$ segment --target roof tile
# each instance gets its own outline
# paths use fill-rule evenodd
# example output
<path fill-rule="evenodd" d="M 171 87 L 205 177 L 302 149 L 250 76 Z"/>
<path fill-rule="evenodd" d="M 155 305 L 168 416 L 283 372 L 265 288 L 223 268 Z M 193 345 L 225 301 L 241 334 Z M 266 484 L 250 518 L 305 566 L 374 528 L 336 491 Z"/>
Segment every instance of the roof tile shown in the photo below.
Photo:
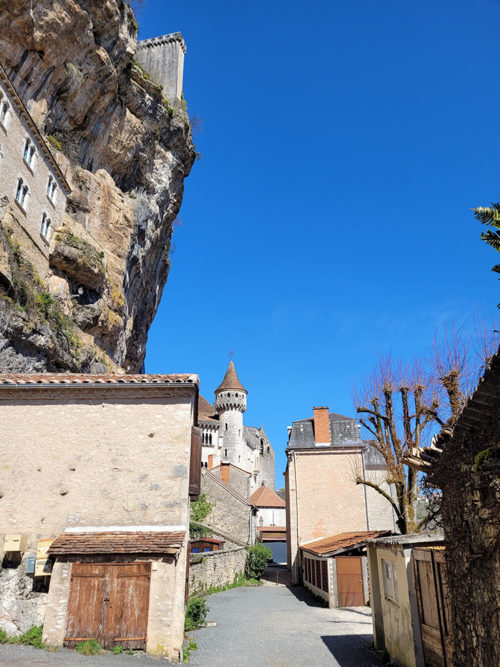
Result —
<path fill-rule="evenodd" d="M 314 553 L 318 555 L 324 555 L 351 547 L 359 546 L 375 538 L 390 534 L 390 531 L 360 531 L 358 532 L 349 532 L 338 534 L 301 544 L 300 548 Z"/>
<path fill-rule="evenodd" d="M 65 533 L 57 537 L 51 545 L 48 551 L 49 556 L 67 555 L 136 553 L 145 554 L 149 553 L 160 554 L 175 554 L 182 546 L 186 532 L 125 532 L 77 533 Z"/>
<path fill-rule="evenodd" d="M 170 384 L 187 383 L 198 384 L 198 376 L 194 374 L 106 374 L 99 375 L 91 374 L 60 373 L 58 374 L 40 373 L 38 374 L 0 374 L 0 385 L 64 385 L 101 384 L 119 385 L 117 384 Z"/>

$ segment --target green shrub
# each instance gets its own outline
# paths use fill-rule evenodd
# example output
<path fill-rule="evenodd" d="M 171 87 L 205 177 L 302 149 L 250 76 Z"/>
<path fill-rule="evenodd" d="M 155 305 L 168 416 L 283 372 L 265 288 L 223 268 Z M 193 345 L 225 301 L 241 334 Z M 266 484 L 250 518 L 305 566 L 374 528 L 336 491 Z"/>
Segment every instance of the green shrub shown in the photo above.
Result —
<path fill-rule="evenodd" d="M 123 648 L 121 645 L 117 645 L 113 647 L 112 652 L 114 655 L 121 654 L 123 653 Z"/>
<path fill-rule="evenodd" d="M 4 630 L 0 629 L 0 644 L 8 643 L 9 639 L 7 634 Z"/>
<path fill-rule="evenodd" d="M 79 643 L 75 646 L 75 650 L 79 653 L 86 656 L 97 655 L 102 652 L 102 648 L 96 639 L 90 639 Z"/>
<path fill-rule="evenodd" d="M 2 643 L 0 635 L 0 643 L 20 644 L 32 646 L 32 647 L 41 649 L 45 647 L 42 641 L 42 626 L 34 626 L 22 634 L 17 636 L 8 638 L 4 632 L 5 639 Z"/>
<path fill-rule="evenodd" d="M 200 597 L 196 597 L 189 600 L 186 606 L 185 619 L 185 631 L 190 631 L 201 627 L 205 621 L 209 609 L 205 599 Z"/>
<path fill-rule="evenodd" d="M 188 664 L 190 656 L 190 652 L 194 650 L 197 650 L 197 645 L 195 641 L 191 640 L 187 645 L 183 647 L 183 653 L 182 651 L 183 658 L 183 662 Z"/>
<path fill-rule="evenodd" d="M 261 543 L 257 543 L 248 550 L 248 552 L 245 567 L 245 575 L 247 579 L 260 579 L 267 565 L 272 559 L 272 553 L 270 549 L 266 547 Z"/>

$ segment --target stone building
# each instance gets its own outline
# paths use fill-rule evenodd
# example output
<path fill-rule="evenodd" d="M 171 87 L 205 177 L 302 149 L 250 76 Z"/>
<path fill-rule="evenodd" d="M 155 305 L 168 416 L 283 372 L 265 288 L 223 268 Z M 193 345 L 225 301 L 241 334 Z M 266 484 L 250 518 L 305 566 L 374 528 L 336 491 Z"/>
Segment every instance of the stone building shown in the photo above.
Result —
<path fill-rule="evenodd" d="M 287 563 L 292 572 L 292 583 L 298 583 L 302 574 L 299 549 L 300 545 L 314 540 L 357 531 L 395 530 L 395 518 L 391 504 L 374 489 L 355 483 L 355 475 L 361 475 L 367 480 L 377 483 L 388 493 L 394 493 L 386 481 L 386 472 L 383 459 L 369 444 L 361 440 L 359 424 L 354 419 L 329 412 L 327 407 L 314 408 L 314 418 L 295 421 L 289 429 L 289 438 L 287 448 L 287 467 L 285 473 L 287 516 Z"/>
<path fill-rule="evenodd" d="M 200 427 L 202 431 L 202 461 L 204 466 L 209 469 L 217 468 L 227 462 L 233 465 L 232 479 L 236 480 L 236 468 L 240 469 L 248 479 L 247 500 L 258 487 L 264 484 L 274 490 L 275 486 L 275 457 L 273 449 L 262 426 L 260 428 L 243 425 L 243 415 L 247 406 L 247 391 L 240 382 L 235 369 L 233 361 L 230 361 L 224 379 L 215 391 L 215 406 L 200 396 Z"/>
<path fill-rule="evenodd" d="M 53 232 L 62 222 L 70 188 L 48 145 L 42 136 L 4 69 L 0 63 L 0 221 L 16 243 L 26 251 L 26 256 L 36 268 L 39 275 L 42 279 L 49 275 L 49 245 Z M 0 281 L 7 290 L 12 286 L 9 264 L 0 254 Z"/>
<path fill-rule="evenodd" d="M 158 37 L 140 41 L 137 43 L 136 59 L 152 77 L 155 81 L 163 87 L 163 92 L 170 103 L 181 101 L 182 97 L 184 58 L 186 51 L 186 45 L 180 32 L 176 32 Z"/>
<path fill-rule="evenodd" d="M 73 645 L 81 638 L 95 638 L 105 647 L 143 648 L 152 653 L 178 659 L 183 640 L 185 582 L 188 547 L 189 499 L 199 494 L 201 446 L 197 422 L 198 378 L 193 375 L 0 375 L 0 545 L 4 557 L 0 577 L 2 604 L 0 627 L 18 632 L 43 622 L 43 641 L 52 646 Z"/>

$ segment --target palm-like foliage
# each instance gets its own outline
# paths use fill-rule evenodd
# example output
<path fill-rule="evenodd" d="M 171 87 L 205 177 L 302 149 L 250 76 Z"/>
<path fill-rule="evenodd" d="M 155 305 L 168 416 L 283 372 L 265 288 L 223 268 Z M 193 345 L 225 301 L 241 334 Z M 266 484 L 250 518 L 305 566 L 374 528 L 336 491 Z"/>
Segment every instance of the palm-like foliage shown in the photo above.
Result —
<path fill-rule="evenodd" d="M 500 252 L 500 203 L 491 203 L 490 207 L 480 207 L 473 209 L 475 218 L 481 223 L 493 228 L 494 229 L 489 229 L 481 234 L 481 239 L 496 250 L 498 252 Z M 500 274 L 500 264 L 497 264 L 491 269 Z"/>

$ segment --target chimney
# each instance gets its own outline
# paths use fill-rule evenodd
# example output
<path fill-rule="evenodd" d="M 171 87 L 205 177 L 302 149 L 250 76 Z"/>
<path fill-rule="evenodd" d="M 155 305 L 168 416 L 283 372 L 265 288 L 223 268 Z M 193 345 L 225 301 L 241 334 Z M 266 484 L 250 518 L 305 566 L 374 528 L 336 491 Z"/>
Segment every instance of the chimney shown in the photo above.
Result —
<path fill-rule="evenodd" d="M 230 483 L 230 463 L 227 461 L 222 461 L 221 464 L 221 480 L 227 484 L 229 485 Z"/>
<path fill-rule="evenodd" d="M 315 445 L 318 446 L 331 446 L 330 427 L 328 407 L 313 407 L 314 423 Z"/>

